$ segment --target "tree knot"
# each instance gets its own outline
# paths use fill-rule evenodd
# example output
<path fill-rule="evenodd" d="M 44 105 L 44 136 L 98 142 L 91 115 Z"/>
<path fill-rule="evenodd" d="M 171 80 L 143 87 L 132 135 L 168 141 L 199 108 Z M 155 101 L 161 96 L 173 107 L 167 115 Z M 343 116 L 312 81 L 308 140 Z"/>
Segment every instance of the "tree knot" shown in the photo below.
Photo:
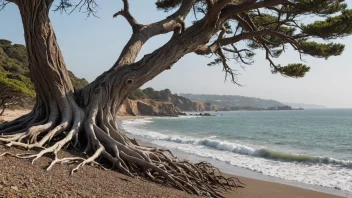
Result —
<path fill-rule="evenodd" d="M 133 80 L 131 79 L 127 79 L 126 83 L 124 83 L 128 86 L 131 86 L 133 84 Z"/>

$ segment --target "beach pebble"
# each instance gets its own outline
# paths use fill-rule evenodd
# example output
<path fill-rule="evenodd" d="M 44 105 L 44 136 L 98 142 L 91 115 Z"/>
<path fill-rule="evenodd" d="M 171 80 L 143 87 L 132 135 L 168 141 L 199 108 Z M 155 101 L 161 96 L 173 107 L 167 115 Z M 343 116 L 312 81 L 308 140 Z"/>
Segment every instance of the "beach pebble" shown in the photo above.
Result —
<path fill-rule="evenodd" d="M 12 189 L 16 191 L 19 191 L 18 187 L 16 186 L 11 186 L 11 190 Z"/>

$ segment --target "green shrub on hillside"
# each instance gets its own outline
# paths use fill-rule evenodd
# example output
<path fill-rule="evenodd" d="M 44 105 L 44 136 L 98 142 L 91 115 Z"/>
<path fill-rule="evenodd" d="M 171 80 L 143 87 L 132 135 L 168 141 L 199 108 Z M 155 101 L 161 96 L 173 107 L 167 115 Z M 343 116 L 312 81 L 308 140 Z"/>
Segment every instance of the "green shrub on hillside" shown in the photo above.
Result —
<path fill-rule="evenodd" d="M 128 98 L 132 100 L 145 99 L 151 99 L 163 101 L 168 101 L 176 95 L 172 94 L 170 90 L 168 89 L 163 90 L 159 91 L 155 91 L 153 88 L 149 87 L 148 88 L 141 90 L 142 89 L 138 89 L 132 92 Z"/>
<path fill-rule="evenodd" d="M 36 95 L 34 90 L 34 86 L 29 77 L 28 57 L 25 45 L 15 44 L 12 45 L 12 42 L 4 39 L 0 39 L 0 115 L 3 111 L 8 105 L 20 105 L 24 103 L 33 103 Z M 81 79 L 76 77 L 73 73 L 69 71 L 69 75 L 73 85 L 75 89 L 79 89 L 85 87 L 89 83 L 83 78 Z"/>

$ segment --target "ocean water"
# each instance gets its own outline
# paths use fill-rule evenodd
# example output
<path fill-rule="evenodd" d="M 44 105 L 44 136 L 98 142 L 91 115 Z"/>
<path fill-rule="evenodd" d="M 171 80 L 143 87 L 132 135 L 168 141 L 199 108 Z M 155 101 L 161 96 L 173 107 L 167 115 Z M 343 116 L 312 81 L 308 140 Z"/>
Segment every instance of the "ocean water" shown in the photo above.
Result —
<path fill-rule="evenodd" d="M 234 168 L 244 168 L 264 175 L 287 180 L 331 188 L 352 193 L 352 109 L 322 109 L 320 110 L 288 111 L 250 111 L 228 112 L 210 112 L 216 116 L 207 117 L 185 116 L 174 118 L 161 118 L 125 120 L 120 123 L 121 127 L 128 132 L 137 137 L 148 141 L 159 146 L 166 147 L 217 162 L 225 163 Z"/>

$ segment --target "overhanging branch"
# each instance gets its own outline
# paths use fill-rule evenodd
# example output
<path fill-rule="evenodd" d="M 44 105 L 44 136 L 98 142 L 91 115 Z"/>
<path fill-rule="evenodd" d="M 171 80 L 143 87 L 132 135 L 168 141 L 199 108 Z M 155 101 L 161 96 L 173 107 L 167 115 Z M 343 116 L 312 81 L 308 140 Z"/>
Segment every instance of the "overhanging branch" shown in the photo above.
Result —
<path fill-rule="evenodd" d="M 136 19 L 131 15 L 129 8 L 129 4 L 128 0 L 123 0 L 124 8 L 113 15 L 114 18 L 120 15 L 124 17 L 128 22 L 131 26 L 134 31 L 135 31 L 135 29 L 138 25 L 138 23 Z"/>
<path fill-rule="evenodd" d="M 227 19 L 232 18 L 236 15 L 250 10 L 255 10 L 257 9 L 266 7 L 279 5 L 284 3 L 288 0 L 267 0 L 263 1 L 251 0 L 245 0 L 243 3 L 235 5 L 234 4 L 230 4 L 225 7 L 222 11 L 221 14 L 221 18 L 225 18 Z"/>
<path fill-rule="evenodd" d="M 123 65 L 133 63 L 138 55 L 142 47 L 149 39 L 153 37 L 161 34 L 165 34 L 170 32 L 174 32 L 174 36 L 179 34 L 185 30 L 185 25 L 184 20 L 190 11 L 195 1 L 196 0 L 183 0 L 181 5 L 179 9 L 167 18 L 157 22 L 151 24 L 145 25 L 139 25 L 135 20 L 131 20 L 130 24 L 137 24 L 138 28 L 134 31 L 129 41 L 124 48 L 118 59 L 114 65 L 113 68 L 119 67 Z M 128 10 L 129 6 L 127 0 L 125 2 L 124 10 Z"/>
<path fill-rule="evenodd" d="M 16 3 L 15 2 L 14 0 L 0 0 L 0 11 L 2 11 L 6 6 L 7 5 L 12 2 Z"/>

